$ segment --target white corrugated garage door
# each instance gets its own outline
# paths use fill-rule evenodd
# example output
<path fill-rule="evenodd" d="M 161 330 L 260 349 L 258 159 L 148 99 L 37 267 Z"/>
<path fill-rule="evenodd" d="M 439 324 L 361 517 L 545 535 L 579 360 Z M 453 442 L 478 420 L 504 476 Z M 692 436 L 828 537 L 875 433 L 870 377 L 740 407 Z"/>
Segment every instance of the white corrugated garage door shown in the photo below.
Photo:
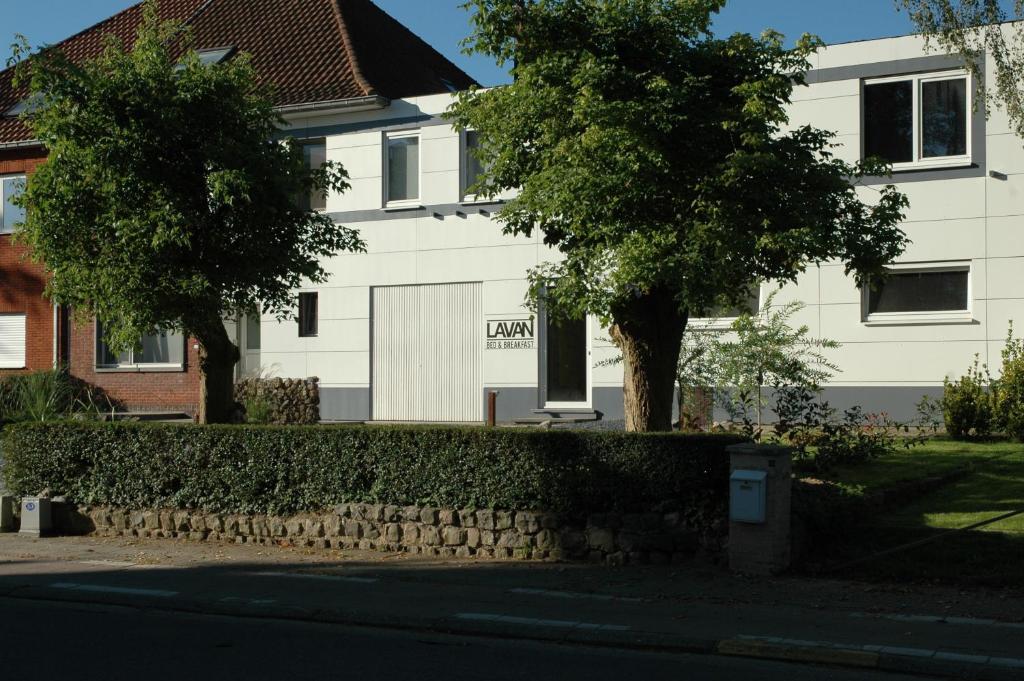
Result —
<path fill-rule="evenodd" d="M 466 422 L 481 421 L 483 408 L 481 371 L 483 347 L 482 285 L 478 283 L 375 287 L 372 291 L 372 416 L 374 420 Z"/>

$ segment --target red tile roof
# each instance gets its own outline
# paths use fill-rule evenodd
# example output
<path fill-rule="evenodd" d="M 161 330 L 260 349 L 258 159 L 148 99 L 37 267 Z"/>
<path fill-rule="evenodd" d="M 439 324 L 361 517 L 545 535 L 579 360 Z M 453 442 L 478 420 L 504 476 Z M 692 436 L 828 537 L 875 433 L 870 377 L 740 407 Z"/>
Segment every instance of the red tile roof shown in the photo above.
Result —
<path fill-rule="evenodd" d="M 379 95 L 391 99 L 446 92 L 452 87 L 463 90 L 474 83 L 473 79 L 369 0 L 159 0 L 160 18 L 182 21 L 191 28 L 196 49 L 231 46 L 250 54 L 259 79 L 274 87 L 275 104 L 283 106 Z M 58 44 L 71 59 L 79 61 L 99 55 L 105 35 L 113 34 L 130 45 L 142 17 L 141 5 L 136 5 Z M 0 145 L 30 140 L 33 136 L 18 119 L 0 117 Z M 0 113 L 8 110 L 24 98 L 25 93 L 13 87 L 11 70 L 0 72 Z"/>

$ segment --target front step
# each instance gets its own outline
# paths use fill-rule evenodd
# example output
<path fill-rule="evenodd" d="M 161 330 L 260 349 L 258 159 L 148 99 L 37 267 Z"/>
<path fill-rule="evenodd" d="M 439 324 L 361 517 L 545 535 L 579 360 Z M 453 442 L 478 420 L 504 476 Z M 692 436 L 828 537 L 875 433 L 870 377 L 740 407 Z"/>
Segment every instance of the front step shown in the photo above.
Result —
<path fill-rule="evenodd" d="M 194 419 L 190 416 L 182 412 L 113 412 L 115 413 L 103 414 L 102 419 L 106 421 L 129 421 L 148 422 L 171 423 L 193 423 Z"/>
<path fill-rule="evenodd" d="M 534 416 L 515 418 L 512 423 L 523 425 L 535 425 L 543 423 L 557 424 L 562 423 L 583 423 L 601 420 L 603 413 L 592 410 L 570 410 L 538 409 L 533 411 Z"/>

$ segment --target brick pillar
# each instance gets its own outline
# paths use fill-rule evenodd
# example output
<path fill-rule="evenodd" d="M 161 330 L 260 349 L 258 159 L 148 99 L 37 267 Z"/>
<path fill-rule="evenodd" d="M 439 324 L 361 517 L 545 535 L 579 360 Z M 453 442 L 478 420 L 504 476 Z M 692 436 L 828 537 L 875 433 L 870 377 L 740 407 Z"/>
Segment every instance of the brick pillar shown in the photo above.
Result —
<path fill-rule="evenodd" d="M 791 449 L 781 446 L 746 443 L 726 448 L 730 456 L 730 473 L 741 471 L 765 472 L 765 495 L 764 522 L 741 521 L 733 519 L 737 512 L 735 495 L 739 486 L 734 480 L 730 485 L 729 564 L 731 570 L 742 573 L 766 575 L 782 572 L 791 565 Z M 746 491 L 740 490 L 739 494 L 750 493 L 751 485 L 745 485 Z"/>

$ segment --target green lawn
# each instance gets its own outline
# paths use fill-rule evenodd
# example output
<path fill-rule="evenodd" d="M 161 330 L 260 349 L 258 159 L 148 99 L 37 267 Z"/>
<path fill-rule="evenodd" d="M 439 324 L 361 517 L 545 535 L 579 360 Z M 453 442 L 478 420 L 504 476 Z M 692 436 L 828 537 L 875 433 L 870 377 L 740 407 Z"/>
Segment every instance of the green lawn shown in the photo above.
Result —
<path fill-rule="evenodd" d="M 903 506 L 866 520 L 859 530 L 826 556 L 818 556 L 828 569 L 928 537 L 935 536 L 1024 507 L 1024 444 L 1007 442 L 963 443 L 937 438 L 923 445 L 861 466 L 843 468 L 818 477 L 839 483 L 852 491 L 868 492 L 885 488 L 909 479 L 940 475 L 964 465 L 972 467 L 969 474 Z M 1024 514 L 975 530 L 945 535 L 930 543 L 840 570 L 840 576 L 889 581 L 937 582 L 964 585 L 981 585 L 1024 589 Z"/>

